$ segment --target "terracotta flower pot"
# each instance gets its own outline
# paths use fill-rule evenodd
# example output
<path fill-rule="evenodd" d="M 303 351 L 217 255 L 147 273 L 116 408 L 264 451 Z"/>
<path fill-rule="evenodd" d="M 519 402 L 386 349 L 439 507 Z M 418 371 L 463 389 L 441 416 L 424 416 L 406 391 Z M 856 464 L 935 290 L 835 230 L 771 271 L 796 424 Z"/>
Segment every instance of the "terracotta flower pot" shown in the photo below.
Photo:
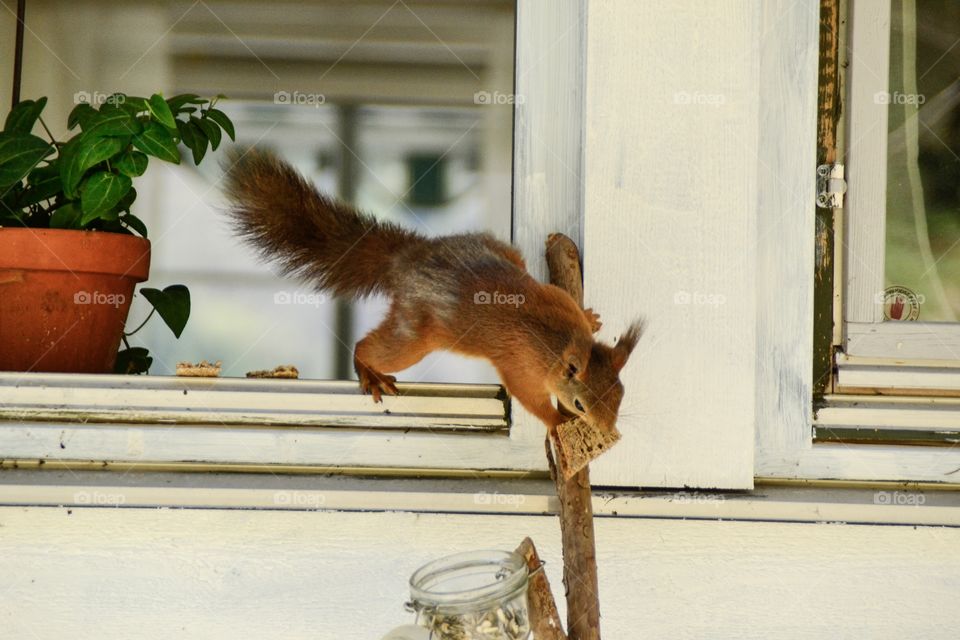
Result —
<path fill-rule="evenodd" d="M 136 283 L 148 279 L 151 243 L 139 237 L 108 232 L 0 227 L 0 370 L 30 372 L 112 373 Z"/>

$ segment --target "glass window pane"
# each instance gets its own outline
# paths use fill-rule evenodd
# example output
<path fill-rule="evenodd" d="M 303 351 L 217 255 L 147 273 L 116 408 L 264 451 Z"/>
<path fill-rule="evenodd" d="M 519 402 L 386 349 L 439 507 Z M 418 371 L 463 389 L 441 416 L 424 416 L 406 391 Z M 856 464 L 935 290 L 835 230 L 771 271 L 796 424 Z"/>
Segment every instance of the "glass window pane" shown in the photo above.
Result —
<path fill-rule="evenodd" d="M 956 322 L 960 317 L 960 4 L 951 0 L 892 0 L 889 92 L 875 97 L 889 104 L 889 144 L 887 166 L 886 256 L 885 277 L 888 286 L 885 311 L 887 319 Z"/>
<path fill-rule="evenodd" d="M 239 144 L 267 146 L 283 156 L 328 193 L 344 197 L 373 214 L 432 235 L 485 229 L 505 240 L 510 239 L 515 0 L 429 2 L 381 0 L 314 0 L 303 2 L 168 1 L 152 3 L 78 3 L 71 0 L 53 0 L 34 7 L 29 27 L 37 34 L 25 51 L 24 97 L 51 96 L 46 115 L 58 135 L 77 100 L 97 100 L 118 90 L 133 95 L 192 93 L 231 96 L 219 105 L 235 122 Z M 192 292 L 192 318 L 178 341 L 156 317 L 129 342 L 149 348 L 155 359 L 151 374 L 172 374 L 177 360 L 223 360 L 223 375 L 240 376 L 251 370 L 294 363 L 306 378 L 353 377 L 351 354 L 355 341 L 377 324 L 384 311 L 383 299 L 352 304 L 337 302 L 311 290 L 309 284 L 281 278 L 235 238 L 227 225 L 220 185 L 225 144 L 196 167 L 190 158 L 176 166 L 151 160 L 148 172 L 134 181 L 139 195 L 133 212 L 146 222 L 153 247 L 150 288 L 185 283 Z M 496 374 L 483 362 L 438 354 L 397 377 L 410 381 L 495 382 Z M 150 311 L 142 297 L 136 295 L 127 328 L 137 327 Z M 63 31 L 64 24 L 97 26 Z"/>

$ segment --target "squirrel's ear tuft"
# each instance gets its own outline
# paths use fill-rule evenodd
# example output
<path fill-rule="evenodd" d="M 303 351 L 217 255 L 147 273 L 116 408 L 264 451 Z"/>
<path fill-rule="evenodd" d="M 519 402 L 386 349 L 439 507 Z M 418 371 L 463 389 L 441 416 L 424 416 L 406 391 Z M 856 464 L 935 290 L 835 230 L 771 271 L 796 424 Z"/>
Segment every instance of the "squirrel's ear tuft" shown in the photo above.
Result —
<path fill-rule="evenodd" d="M 564 352 L 562 365 L 564 369 L 564 377 L 568 378 L 578 377 L 582 377 L 584 373 L 584 368 L 586 364 L 573 346 L 569 346 Z"/>
<path fill-rule="evenodd" d="M 622 369 L 643 333 L 644 323 L 642 319 L 638 319 L 632 323 L 619 339 L 613 349 L 612 356 L 613 368 L 618 371 Z"/>

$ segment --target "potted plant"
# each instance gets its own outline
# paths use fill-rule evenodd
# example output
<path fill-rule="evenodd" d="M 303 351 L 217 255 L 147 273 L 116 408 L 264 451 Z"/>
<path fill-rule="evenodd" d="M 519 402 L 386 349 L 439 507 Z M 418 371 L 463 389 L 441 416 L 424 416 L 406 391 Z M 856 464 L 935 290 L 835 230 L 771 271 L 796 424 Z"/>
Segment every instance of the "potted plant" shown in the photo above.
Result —
<path fill-rule="evenodd" d="M 70 112 L 66 126 L 77 133 L 62 142 L 55 139 L 41 117 L 47 98 L 18 102 L 9 113 L 0 136 L 0 370 L 88 373 L 147 372 L 151 362 L 147 349 L 129 346 L 124 329 L 135 285 L 148 279 L 151 248 L 144 223 L 130 211 L 137 194 L 132 182 L 147 170 L 150 156 L 177 165 L 181 159 L 179 143 L 188 147 L 196 164 L 202 160 L 208 148 L 217 149 L 225 132 L 232 140 L 236 136 L 230 119 L 214 105 L 219 97 L 208 101 L 190 93 L 165 99 L 159 94 L 144 98 L 117 93 L 98 107 L 83 102 Z M 190 298 L 186 286 L 175 285 L 162 289 L 143 288 L 141 293 L 178 338 L 189 316 Z M 32 133 L 38 122 L 49 140 Z"/>

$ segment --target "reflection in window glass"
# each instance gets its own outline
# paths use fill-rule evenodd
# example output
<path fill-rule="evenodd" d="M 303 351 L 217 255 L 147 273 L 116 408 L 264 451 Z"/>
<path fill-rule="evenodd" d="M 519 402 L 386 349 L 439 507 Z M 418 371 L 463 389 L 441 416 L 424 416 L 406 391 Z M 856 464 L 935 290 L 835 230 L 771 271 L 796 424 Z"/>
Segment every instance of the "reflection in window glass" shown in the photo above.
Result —
<path fill-rule="evenodd" d="M 886 256 L 885 276 L 888 288 L 887 317 L 894 320 L 911 319 L 954 322 L 960 320 L 960 48 L 956 45 L 960 32 L 960 4 L 951 0 L 893 0 L 891 22 L 890 80 L 889 93 L 875 97 L 889 104 L 889 145 L 887 165 Z"/>
<path fill-rule="evenodd" d="M 240 144 L 267 146 L 290 161 L 322 189 L 350 200 L 372 213 L 431 235 L 485 229 L 508 241 L 511 225 L 514 22 L 514 1 L 350 0 L 243 2 L 224 0 L 118 3 L 51 0 L 31 8 L 29 41 L 25 52 L 24 97 L 51 96 L 47 112 L 50 123 L 64 122 L 79 93 L 104 96 L 117 91 L 137 95 L 189 93 L 231 96 L 219 105 L 234 119 Z M 353 377 L 351 351 L 356 340 L 378 323 L 384 307 L 381 299 L 346 305 L 323 297 L 306 284 L 280 278 L 234 238 L 226 224 L 219 186 L 223 146 L 198 168 L 188 161 L 176 166 L 155 162 L 135 184 L 139 194 L 134 213 L 148 224 L 153 250 L 149 287 L 185 283 L 192 292 L 192 317 L 179 341 L 155 318 L 130 343 L 148 347 L 154 357 L 153 374 L 171 374 L 178 360 L 223 360 L 223 375 L 240 376 L 251 370 L 294 363 L 306 378 Z M 438 353 L 398 377 L 402 380 L 492 382 L 497 379 L 491 367 L 482 362 Z M 139 325 L 150 309 L 137 295 L 127 327 Z"/>

